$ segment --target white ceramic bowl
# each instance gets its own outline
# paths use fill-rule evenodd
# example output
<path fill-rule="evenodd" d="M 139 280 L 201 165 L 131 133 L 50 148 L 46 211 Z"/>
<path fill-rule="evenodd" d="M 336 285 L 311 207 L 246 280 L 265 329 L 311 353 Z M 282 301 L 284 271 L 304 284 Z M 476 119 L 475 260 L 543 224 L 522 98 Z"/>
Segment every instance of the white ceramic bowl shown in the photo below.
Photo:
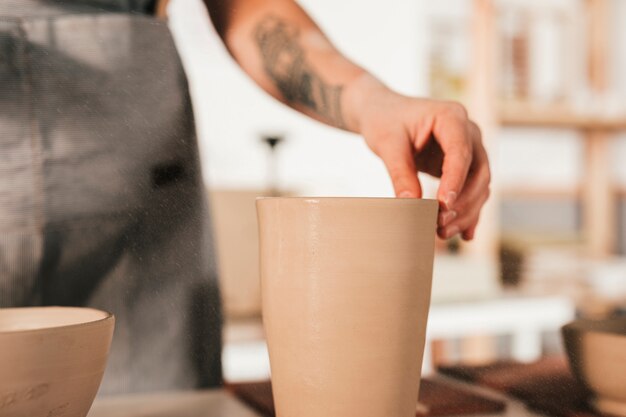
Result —
<path fill-rule="evenodd" d="M 105 368 L 114 327 L 114 318 L 110 313 L 88 308 L 54 307 L 0 309 L 0 417 L 85 417 L 98 390 Z"/>
<path fill-rule="evenodd" d="M 576 376 L 587 388 L 594 395 L 591 399 L 591 405 L 598 410 L 607 414 L 626 417 L 626 318 L 596 321 L 590 320 L 578 320 L 564 326 L 562 330 L 563 337 L 571 368 Z"/>

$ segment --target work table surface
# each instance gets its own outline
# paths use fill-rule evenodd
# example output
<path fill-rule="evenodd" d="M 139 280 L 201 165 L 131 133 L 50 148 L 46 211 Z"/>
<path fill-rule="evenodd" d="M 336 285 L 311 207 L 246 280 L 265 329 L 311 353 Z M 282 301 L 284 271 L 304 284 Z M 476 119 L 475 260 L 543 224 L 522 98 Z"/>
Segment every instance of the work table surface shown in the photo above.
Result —
<path fill-rule="evenodd" d="M 114 397 L 106 397 L 98 398 L 94 403 L 87 417 L 259 417 L 259 415 L 234 397 L 232 394 L 222 389 L 201 391 L 144 394 Z"/>
<path fill-rule="evenodd" d="M 260 415 L 238 400 L 228 391 L 221 389 L 191 392 L 177 392 L 133 395 L 116 397 L 104 397 L 96 399 L 88 417 L 261 417 Z M 527 409 L 521 402 L 488 389 L 481 388 L 445 377 L 437 376 L 443 380 L 475 391 L 505 401 L 507 406 L 506 411 L 490 416 L 513 417 L 538 417 L 543 416 Z M 473 415 L 477 417 L 482 415 Z"/>

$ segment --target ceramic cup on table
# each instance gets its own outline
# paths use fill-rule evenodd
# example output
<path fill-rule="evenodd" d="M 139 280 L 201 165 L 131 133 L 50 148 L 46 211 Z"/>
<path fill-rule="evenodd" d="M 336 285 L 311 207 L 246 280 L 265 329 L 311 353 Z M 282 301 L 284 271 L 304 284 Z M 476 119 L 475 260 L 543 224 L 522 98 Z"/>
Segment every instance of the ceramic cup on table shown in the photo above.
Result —
<path fill-rule="evenodd" d="M 0 308 L 0 417 L 86 417 L 97 392 L 105 369 L 114 327 L 114 318 L 110 313 L 88 308 L 58 307 Z"/>
<path fill-rule="evenodd" d="M 572 371 L 583 385 L 591 392 L 590 404 L 603 414 L 626 417 L 626 317 L 604 320 L 577 320 L 566 325 L 562 329 L 563 338 Z"/>
<path fill-rule="evenodd" d="M 366 198 L 264 198 L 257 200 L 260 237 L 260 255 L 263 319 L 269 350 L 273 390 L 277 417 L 390 417 L 415 416 L 430 295 L 438 205 L 435 200 Z"/>

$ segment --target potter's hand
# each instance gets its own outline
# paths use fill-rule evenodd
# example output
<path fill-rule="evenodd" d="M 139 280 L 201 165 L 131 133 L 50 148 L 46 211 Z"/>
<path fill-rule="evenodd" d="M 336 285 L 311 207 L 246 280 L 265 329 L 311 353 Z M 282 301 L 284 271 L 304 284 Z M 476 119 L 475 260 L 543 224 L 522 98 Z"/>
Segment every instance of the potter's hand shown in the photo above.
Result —
<path fill-rule="evenodd" d="M 449 238 L 460 233 L 466 241 L 473 238 L 481 209 L 489 195 L 490 172 L 487 155 L 481 141 L 481 134 L 477 125 L 469 119 L 466 110 L 458 103 L 411 98 L 400 95 L 390 90 L 370 76 L 365 74 L 346 88 L 346 109 L 355 109 L 349 121 L 364 138 L 371 150 L 383 160 L 393 183 L 396 197 L 421 197 L 421 188 L 416 172 L 423 172 L 441 178 L 437 195 L 441 208 L 438 221 L 438 235 L 442 238 Z"/>
<path fill-rule="evenodd" d="M 416 172 L 421 171 L 442 178 L 438 196 L 442 208 L 439 219 L 439 236 L 447 238 L 461 232 L 466 240 L 473 237 L 480 210 L 488 195 L 490 177 L 487 159 L 477 126 L 467 118 L 465 110 L 458 104 L 410 98 L 394 93 L 340 53 L 298 4 L 291 0 L 205 0 L 215 27 L 232 55 L 240 65 L 260 86 L 277 99 L 311 117 L 333 126 L 362 134 L 373 151 L 383 159 L 390 173 L 398 197 L 421 197 L 421 191 Z"/>

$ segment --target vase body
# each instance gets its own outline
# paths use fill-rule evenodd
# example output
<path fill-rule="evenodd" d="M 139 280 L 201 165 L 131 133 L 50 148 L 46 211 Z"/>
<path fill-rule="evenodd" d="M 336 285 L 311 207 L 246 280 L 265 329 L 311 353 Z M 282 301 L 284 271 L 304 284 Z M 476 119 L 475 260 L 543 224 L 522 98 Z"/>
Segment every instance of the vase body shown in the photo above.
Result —
<path fill-rule="evenodd" d="M 263 319 L 269 350 L 275 406 L 278 417 L 409 417 L 415 415 L 430 298 L 438 205 L 435 200 L 358 198 L 268 198 L 257 200 L 260 238 L 260 258 Z"/>

